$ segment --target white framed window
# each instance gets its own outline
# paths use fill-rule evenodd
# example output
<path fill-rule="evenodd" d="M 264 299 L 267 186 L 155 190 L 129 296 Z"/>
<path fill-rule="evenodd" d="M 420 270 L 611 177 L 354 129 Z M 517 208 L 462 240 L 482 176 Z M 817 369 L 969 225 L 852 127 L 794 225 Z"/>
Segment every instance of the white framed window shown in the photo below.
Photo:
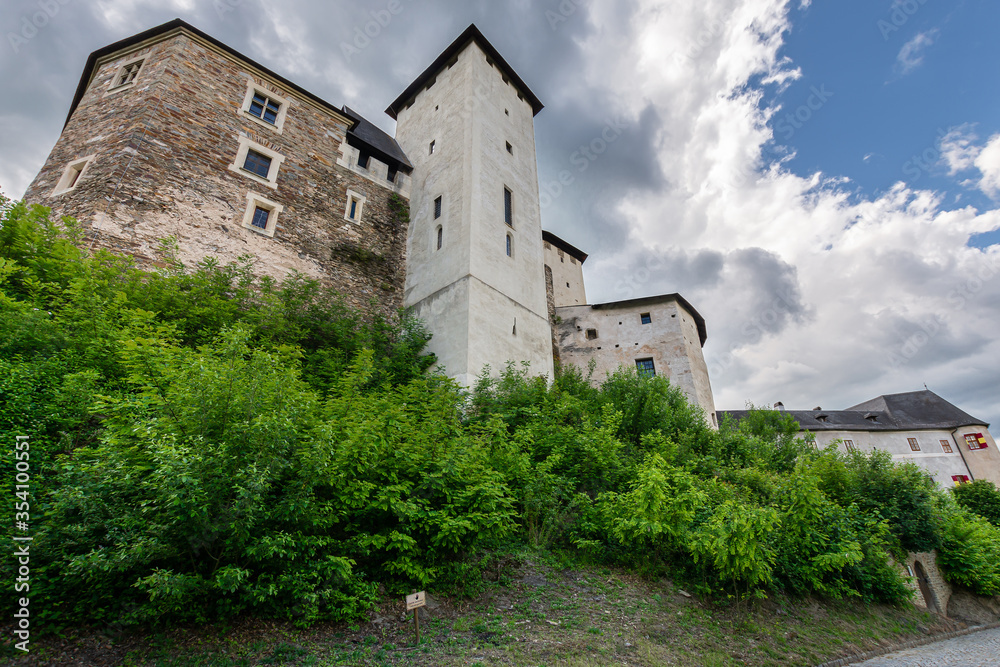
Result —
<path fill-rule="evenodd" d="M 125 61 L 120 65 L 113 78 L 106 94 L 117 93 L 135 86 L 145 61 L 145 56 L 138 56 Z"/>
<path fill-rule="evenodd" d="M 345 210 L 345 219 L 352 222 L 359 223 L 362 217 L 364 204 L 366 201 L 366 197 L 349 189 L 347 192 L 347 204 Z"/>
<path fill-rule="evenodd" d="M 244 117 L 258 124 L 269 128 L 281 134 L 289 106 L 289 100 L 262 86 L 248 79 L 246 92 L 240 111 Z"/>
<path fill-rule="evenodd" d="M 74 190 L 81 181 L 86 169 L 96 156 L 90 155 L 70 162 L 66 167 L 61 177 L 53 191 L 52 196 L 59 195 Z"/>
<path fill-rule="evenodd" d="M 227 169 L 265 185 L 273 189 L 277 188 L 276 180 L 280 166 L 285 157 L 274 151 L 254 142 L 244 135 L 238 136 L 239 148 L 233 163 Z"/>
<path fill-rule="evenodd" d="M 242 224 L 247 228 L 269 237 L 274 237 L 278 216 L 283 211 L 283 206 L 264 197 L 254 192 L 247 192 L 248 201 Z"/>

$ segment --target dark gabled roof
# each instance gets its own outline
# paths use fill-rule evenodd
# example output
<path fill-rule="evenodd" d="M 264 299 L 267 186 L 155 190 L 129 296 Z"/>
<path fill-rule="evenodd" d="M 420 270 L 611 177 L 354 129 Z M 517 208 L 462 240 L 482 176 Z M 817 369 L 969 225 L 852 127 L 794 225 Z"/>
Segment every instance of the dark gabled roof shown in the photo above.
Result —
<path fill-rule="evenodd" d="M 678 293 L 661 295 L 637 298 L 628 300 L 591 305 L 592 309 L 604 309 L 636 307 L 648 304 L 652 305 L 670 301 L 674 301 L 678 303 L 688 311 L 695 320 L 699 332 L 700 342 L 703 347 L 707 339 L 707 327 L 704 319 L 692 305 Z"/>
<path fill-rule="evenodd" d="M 355 122 L 348 132 L 348 143 L 353 146 L 356 142 L 360 142 L 366 146 L 374 157 L 388 164 L 397 163 L 408 173 L 413 170 L 413 166 L 395 139 L 345 105 L 341 112 Z"/>
<path fill-rule="evenodd" d="M 471 24 L 437 59 L 414 80 L 385 111 L 394 121 L 399 113 L 448 63 L 472 42 L 476 43 L 509 78 L 514 85 L 525 97 L 532 109 L 535 116 L 545 107 L 513 69 L 479 30 L 475 24 Z"/>
<path fill-rule="evenodd" d="M 279 75 L 225 44 L 178 18 L 96 50 L 88 58 L 66 120 L 66 124 L 79 104 L 89 85 L 97 62 L 107 56 L 176 30 L 183 29 L 214 45 L 221 50 L 239 59 L 320 106 L 341 115 L 342 111 L 328 102 Z"/>
<path fill-rule="evenodd" d="M 853 410 L 882 410 L 890 413 L 896 421 L 911 428 L 938 428 L 951 429 L 963 426 L 978 425 L 989 426 L 984 420 L 978 419 L 968 414 L 931 391 L 924 390 L 913 392 L 885 395 L 849 408 Z"/>
<path fill-rule="evenodd" d="M 543 230 L 542 235 L 543 241 L 551 244 L 561 249 L 568 254 L 576 259 L 582 264 L 586 261 L 588 255 L 554 234 Z"/>
<path fill-rule="evenodd" d="M 790 410 L 785 412 L 798 422 L 801 429 L 814 432 L 825 431 L 903 431 L 926 430 L 951 430 L 964 426 L 990 426 L 982 420 L 974 418 L 930 391 L 914 392 L 881 396 L 843 411 L 813 410 L 804 411 Z M 746 415 L 748 411 L 719 411 L 717 415 L 721 424 L 723 417 L 728 416 L 738 421 Z M 818 417 L 826 417 L 822 421 Z"/>

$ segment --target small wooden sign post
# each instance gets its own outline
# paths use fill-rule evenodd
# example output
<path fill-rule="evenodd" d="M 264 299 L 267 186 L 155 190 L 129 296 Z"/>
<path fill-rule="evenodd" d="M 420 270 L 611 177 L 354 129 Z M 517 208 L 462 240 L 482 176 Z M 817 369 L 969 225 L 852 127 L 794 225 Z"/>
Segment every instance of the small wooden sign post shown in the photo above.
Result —
<path fill-rule="evenodd" d="M 419 645 L 420 639 L 418 608 L 426 606 L 426 596 L 425 592 L 418 592 L 406 597 L 407 611 L 413 610 L 414 616 L 416 639 L 417 646 Z"/>

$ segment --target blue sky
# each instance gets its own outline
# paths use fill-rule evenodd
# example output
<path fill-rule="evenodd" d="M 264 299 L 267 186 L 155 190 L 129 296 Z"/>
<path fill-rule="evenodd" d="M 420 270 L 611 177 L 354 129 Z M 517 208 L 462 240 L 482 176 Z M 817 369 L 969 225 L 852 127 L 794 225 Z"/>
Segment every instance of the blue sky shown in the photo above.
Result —
<path fill-rule="evenodd" d="M 395 125 L 382 111 L 469 24 L 475 22 L 546 105 L 535 121 L 539 181 L 543 189 L 569 170 L 573 182 L 541 205 L 543 226 L 591 255 L 584 267 L 590 303 L 680 292 L 707 320 L 706 360 L 719 409 L 783 403 L 790 408 L 845 408 L 882 394 L 930 388 L 975 416 L 1000 424 L 1000 39 L 1000 4 L 994 0 L 616 0 L 399 0 L 402 11 L 349 59 L 343 48 L 390 0 L 213 0 L 62 0 L 44 3 L 54 14 L 39 16 L 40 0 L 10 0 L 0 4 L 0 83 L 9 102 L 0 111 L 0 190 L 19 198 L 57 140 L 86 58 L 94 50 L 178 16 L 334 104 L 347 104 L 390 133 Z M 574 153 L 605 135 L 616 137 L 590 162 L 574 163 Z M 20 44 L 10 40 L 34 19 L 42 25 Z"/>
<path fill-rule="evenodd" d="M 981 0 L 905 2 L 858 0 L 826 0 L 791 11 L 791 29 L 780 52 L 802 70 L 802 77 L 782 90 L 770 90 L 774 102 L 784 106 L 772 126 L 784 120 L 786 131 L 775 133 L 777 142 L 797 154 L 786 166 L 801 176 L 817 171 L 849 177 L 865 196 L 877 195 L 901 180 L 912 186 L 937 190 L 948 195 L 948 207 L 992 207 L 990 197 L 965 185 L 936 162 L 942 131 L 970 124 L 980 137 L 990 136 L 1000 131 L 1000 45 L 996 35 L 1000 20 L 1000 3 Z M 833 95 L 798 128 L 784 119 L 807 102 L 815 87 Z M 1000 241 L 1000 231 L 975 237 L 973 244 L 981 248 Z"/>

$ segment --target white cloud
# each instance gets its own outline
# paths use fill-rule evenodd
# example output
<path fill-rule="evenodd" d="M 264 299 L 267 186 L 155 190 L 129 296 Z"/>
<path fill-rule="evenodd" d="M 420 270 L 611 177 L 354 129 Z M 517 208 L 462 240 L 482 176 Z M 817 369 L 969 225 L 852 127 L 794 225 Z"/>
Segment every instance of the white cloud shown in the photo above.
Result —
<path fill-rule="evenodd" d="M 983 148 L 974 144 L 978 138 L 968 124 L 957 128 L 953 128 L 941 139 L 941 150 L 942 160 L 949 166 L 949 174 L 953 176 L 961 172 L 966 171 L 975 166 L 975 160 Z"/>
<path fill-rule="evenodd" d="M 897 64 L 902 74 L 907 74 L 923 63 L 923 51 L 933 44 L 938 34 L 938 30 L 934 29 L 926 32 L 919 33 L 915 36 L 903 46 L 897 56 Z"/>
<path fill-rule="evenodd" d="M 924 382 L 975 415 L 1000 416 L 1000 399 L 992 392 L 973 392 L 968 388 L 1000 374 L 1000 344 L 994 335 L 1000 318 L 1000 245 L 986 252 L 967 246 L 970 236 L 1000 227 L 998 211 L 946 210 L 941 196 L 899 184 L 879 197 L 859 200 L 852 183 L 835 175 L 799 176 L 763 156 L 773 137 L 767 121 L 779 110 L 768 108 L 751 80 L 799 76 L 796 68 L 779 57 L 791 0 L 711 0 L 702 3 L 645 1 L 631 26 L 637 35 L 620 59 L 640 66 L 608 72 L 611 64 L 594 58 L 587 77 L 608 81 L 612 91 L 635 115 L 652 103 L 670 136 L 654 138 L 667 187 L 655 193 L 631 193 L 617 206 L 621 219 L 628 220 L 630 240 L 615 256 L 593 256 L 588 265 L 588 291 L 593 302 L 681 290 L 708 320 L 706 355 L 719 408 L 739 409 L 749 400 L 759 404 L 782 400 L 790 407 L 845 407 L 880 394 L 921 389 Z M 1000 189 L 1000 136 L 985 157 L 954 135 L 945 159 L 957 170 L 973 161 L 984 174 L 984 183 Z M 686 279 L 674 266 L 688 267 L 712 253 L 723 266 L 712 268 L 711 280 Z M 672 48 L 721 20 L 708 43 L 677 58 Z"/>
<path fill-rule="evenodd" d="M 996 198 L 1000 197 L 1000 133 L 991 138 L 975 159 L 975 165 L 983 175 L 979 185 L 981 190 L 992 197 Z"/>

